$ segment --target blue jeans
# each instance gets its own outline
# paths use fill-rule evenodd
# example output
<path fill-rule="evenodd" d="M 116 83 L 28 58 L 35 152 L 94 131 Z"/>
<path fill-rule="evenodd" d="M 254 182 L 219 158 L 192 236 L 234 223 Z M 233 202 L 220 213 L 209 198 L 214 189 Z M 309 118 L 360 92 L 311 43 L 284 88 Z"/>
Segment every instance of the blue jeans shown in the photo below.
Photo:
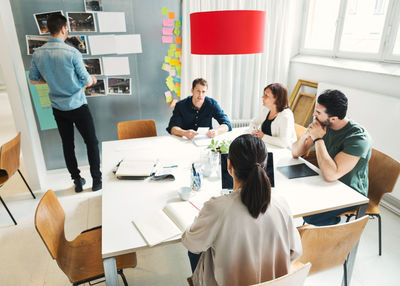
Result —
<path fill-rule="evenodd" d="M 201 252 L 200 254 L 196 254 L 189 251 L 188 250 L 188 254 L 191 266 L 192 272 L 193 274 L 196 268 L 201 255 Z"/>
<path fill-rule="evenodd" d="M 321 226 L 334 225 L 339 223 L 341 218 L 337 216 L 341 214 L 341 213 L 352 210 L 358 208 L 353 206 L 354 207 L 349 207 L 331 211 L 326 212 L 309 216 L 304 216 L 303 219 L 307 224 L 309 224 L 317 226 Z"/>

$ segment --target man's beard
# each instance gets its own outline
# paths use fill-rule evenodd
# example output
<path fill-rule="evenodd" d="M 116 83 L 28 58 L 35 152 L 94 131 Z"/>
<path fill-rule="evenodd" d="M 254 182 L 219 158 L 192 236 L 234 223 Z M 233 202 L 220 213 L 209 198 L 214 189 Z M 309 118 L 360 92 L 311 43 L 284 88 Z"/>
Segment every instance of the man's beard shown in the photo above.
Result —
<path fill-rule="evenodd" d="M 323 122 L 319 120 L 316 118 L 315 118 L 321 125 L 321 126 L 325 127 L 329 127 L 331 126 L 331 122 L 329 121 L 329 117 L 327 120 L 323 121 Z"/>

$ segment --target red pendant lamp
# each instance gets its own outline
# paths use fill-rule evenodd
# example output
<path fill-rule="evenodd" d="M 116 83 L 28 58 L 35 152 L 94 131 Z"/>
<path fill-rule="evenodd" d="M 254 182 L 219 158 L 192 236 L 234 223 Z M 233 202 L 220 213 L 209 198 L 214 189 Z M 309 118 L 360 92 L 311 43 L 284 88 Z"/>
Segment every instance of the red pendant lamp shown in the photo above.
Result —
<path fill-rule="evenodd" d="M 210 55 L 246 54 L 261 53 L 264 51 L 264 37 L 266 12 L 257 10 L 227 10 L 223 11 L 199 12 L 190 14 L 191 38 L 191 54 Z"/>

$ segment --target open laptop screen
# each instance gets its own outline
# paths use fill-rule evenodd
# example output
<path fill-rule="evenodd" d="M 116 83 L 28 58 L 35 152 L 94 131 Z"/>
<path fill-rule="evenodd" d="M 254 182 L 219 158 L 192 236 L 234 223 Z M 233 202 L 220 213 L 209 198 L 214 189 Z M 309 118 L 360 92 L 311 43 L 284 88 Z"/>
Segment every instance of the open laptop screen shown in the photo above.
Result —
<path fill-rule="evenodd" d="M 222 185 L 222 189 L 233 189 L 233 179 L 230 175 L 227 170 L 227 160 L 228 154 L 222 154 L 221 157 L 221 173 Z M 274 176 L 274 171 L 273 154 L 272 152 L 268 152 L 267 163 L 265 169 L 266 172 L 269 178 L 271 185 L 271 187 L 275 187 Z"/>

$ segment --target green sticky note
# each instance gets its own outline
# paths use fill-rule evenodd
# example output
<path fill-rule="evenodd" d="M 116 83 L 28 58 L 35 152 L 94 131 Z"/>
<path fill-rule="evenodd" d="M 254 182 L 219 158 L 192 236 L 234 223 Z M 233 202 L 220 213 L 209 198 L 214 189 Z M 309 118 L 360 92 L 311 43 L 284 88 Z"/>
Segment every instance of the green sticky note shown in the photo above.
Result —
<path fill-rule="evenodd" d="M 170 44 L 169 49 L 176 50 L 176 44 Z"/>
<path fill-rule="evenodd" d="M 168 50 L 168 57 L 173 57 L 174 55 L 175 50 L 170 50 L 172 49 Z"/>
<path fill-rule="evenodd" d="M 175 53 L 175 57 L 178 58 L 181 56 L 181 52 L 177 51 Z"/>
<path fill-rule="evenodd" d="M 168 15 L 168 8 L 166 7 L 162 7 L 162 15 Z"/>
<path fill-rule="evenodd" d="M 173 34 L 174 32 L 175 36 L 179 36 L 180 34 L 180 29 L 179 28 L 175 28 Z"/>
<path fill-rule="evenodd" d="M 178 75 L 179 77 L 181 74 L 181 65 L 177 65 L 176 68 Z"/>
<path fill-rule="evenodd" d="M 166 84 L 169 89 L 169 90 L 174 91 L 174 84 L 170 82 L 167 81 Z"/>
<path fill-rule="evenodd" d="M 169 75 L 166 79 L 167 84 L 168 83 L 172 83 L 173 85 L 173 78 L 170 76 Z"/>
<path fill-rule="evenodd" d="M 175 27 L 181 27 L 181 21 L 179 20 L 175 20 Z"/>
<path fill-rule="evenodd" d="M 169 64 L 170 58 L 169 56 L 165 56 L 165 62 Z"/>

